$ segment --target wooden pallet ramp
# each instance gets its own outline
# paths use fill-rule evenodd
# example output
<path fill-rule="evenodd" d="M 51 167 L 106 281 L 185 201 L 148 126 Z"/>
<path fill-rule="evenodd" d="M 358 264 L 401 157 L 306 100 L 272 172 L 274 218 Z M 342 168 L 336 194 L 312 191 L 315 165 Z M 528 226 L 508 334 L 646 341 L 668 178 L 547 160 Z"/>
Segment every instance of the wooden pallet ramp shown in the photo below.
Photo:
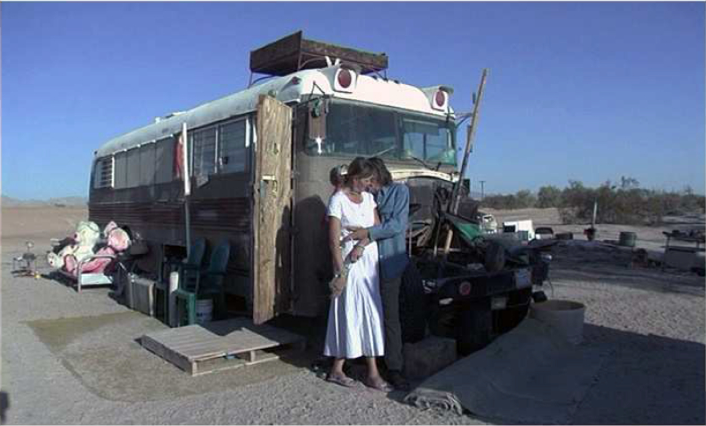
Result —
<path fill-rule="evenodd" d="M 305 339 L 299 335 L 267 325 L 254 325 L 250 318 L 237 318 L 229 320 L 193 325 L 146 334 L 141 339 L 142 346 L 185 371 L 193 376 L 275 360 L 296 351 L 302 351 L 305 346 Z"/>

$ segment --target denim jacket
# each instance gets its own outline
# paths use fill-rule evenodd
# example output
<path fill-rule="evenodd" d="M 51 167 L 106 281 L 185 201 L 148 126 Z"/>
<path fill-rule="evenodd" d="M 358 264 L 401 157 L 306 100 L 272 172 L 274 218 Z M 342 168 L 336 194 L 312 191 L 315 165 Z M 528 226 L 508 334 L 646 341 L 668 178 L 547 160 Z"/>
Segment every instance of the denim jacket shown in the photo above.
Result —
<path fill-rule="evenodd" d="M 406 250 L 405 238 L 408 225 L 409 203 L 409 189 L 405 184 L 393 183 L 384 187 L 376 194 L 375 199 L 380 217 L 381 224 L 368 228 L 370 239 L 378 243 L 380 262 L 380 272 L 382 280 L 392 280 L 401 276 L 409 263 L 409 259 Z"/>

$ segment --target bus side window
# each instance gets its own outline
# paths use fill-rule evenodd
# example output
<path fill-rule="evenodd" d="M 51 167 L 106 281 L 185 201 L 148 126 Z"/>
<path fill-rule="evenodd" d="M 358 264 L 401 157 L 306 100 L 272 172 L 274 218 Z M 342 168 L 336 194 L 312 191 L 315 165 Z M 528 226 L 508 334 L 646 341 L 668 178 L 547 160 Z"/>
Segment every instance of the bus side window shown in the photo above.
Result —
<path fill-rule="evenodd" d="M 219 149 L 218 158 L 218 172 L 222 173 L 245 172 L 247 162 L 246 141 L 246 120 L 236 121 L 219 126 L 219 141 L 218 145 Z"/>
<path fill-rule="evenodd" d="M 211 127 L 199 130 L 196 130 L 189 134 L 190 144 L 192 159 L 192 165 L 191 172 L 192 176 L 197 176 L 202 175 L 207 176 L 215 172 L 216 128 Z"/>
<path fill-rule="evenodd" d="M 115 154 L 114 173 L 114 187 L 117 189 L 127 188 L 127 151 L 123 151 Z"/>
<path fill-rule="evenodd" d="M 142 186 L 154 185 L 155 172 L 156 150 L 155 151 L 156 143 L 147 143 L 149 144 L 142 145 L 140 149 L 140 180 L 139 185 Z"/>
<path fill-rule="evenodd" d="M 131 188 L 136 187 L 140 185 L 141 172 L 140 167 L 140 148 L 133 148 L 127 151 L 127 164 L 126 187 Z"/>
<path fill-rule="evenodd" d="M 160 140 L 156 142 L 155 176 L 155 183 L 157 184 L 171 182 L 173 177 L 174 152 L 175 148 L 174 138 L 169 137 Z"/>

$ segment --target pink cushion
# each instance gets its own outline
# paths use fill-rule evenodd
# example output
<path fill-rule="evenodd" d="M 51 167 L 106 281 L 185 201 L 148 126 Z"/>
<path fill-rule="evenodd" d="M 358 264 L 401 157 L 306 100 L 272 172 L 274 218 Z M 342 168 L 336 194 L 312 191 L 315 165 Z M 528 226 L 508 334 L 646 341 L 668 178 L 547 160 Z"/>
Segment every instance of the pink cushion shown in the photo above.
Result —
<path fill-rule="evenodd" d="M 109 232 L 107 241 L 107 245 L 112 248 L 117 252 L 125 251 L 129 246 L 131 242 L 127 232 L 119 228 L 114 228 Z"/>
<path fill-rule="evenodd" d="M 118 226 L 114 221 L 110 221 L 106 226 L 103 232 L 105 236 L 106 235 L 109 235 L 110 232 L 115 229 L 119 227 Z"/>
<path fill-rule="evenodd" d="M 75 256 L 71 255 L 66 255 L 64 258 L 64 264 L 63 268 L 69 273 L 73 275 L 75 278 L 77 275 L 77 262 Z"/>
<path fill-rule="evenodd" d="M 97 258 L 83 264 L 82 273 L 87 273 L 92 272 L 94 273 L 103 272 L 105 269 L 113 260 L 112 258 Z M 110 247 L 107 246 L 100 249 L 95 255 L 115 255 L 115 251 Z"/>

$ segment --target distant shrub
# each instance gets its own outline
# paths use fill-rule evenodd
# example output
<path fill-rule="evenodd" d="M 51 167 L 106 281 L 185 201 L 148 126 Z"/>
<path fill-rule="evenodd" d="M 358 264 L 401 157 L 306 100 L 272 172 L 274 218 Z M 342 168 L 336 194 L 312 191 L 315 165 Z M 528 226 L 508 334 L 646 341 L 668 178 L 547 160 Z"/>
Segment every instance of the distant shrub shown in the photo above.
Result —
<path fill-rule="evenodd" d="M 544 186 L 539 189 L 537 196 L 537 207 L 541 208 L 560 207 L 562 198 L 562 193 L 560 189 L 556 187 L 552 186 Z"/>
<path fill-rule="evenodd" d="M 637 179 L 622 176 L 619 183 L 608 181 L 596 188 L 585 187 L 581 181 L 570 180 L 568 186 L 562 189 L 551 186 L 542 186 L 536 196 L 530 191 L 526 190 L 519 191 L 515 194 L 486 196 L 482 201 L 482 206 L 506 210 L 534 207 L 546 208 L 557 207 L 562 221 L 564 224 L 591 223 L 595 203 L 597 202 L 596 223 L 636 225 L 648 224 L 657 225 L 662 223 L 665 215 L 680 215 L 706 212 L 706 196 L 694 194 L 692 189 L 687 186 L 682 192 L 651 190 L 640 188 Z"/>
<path fill-rule="evenodd" d="M 515 199 L 514 195 L 489 195 L 482 198 L 481 204 L 483 207 L 487 207 L 495 209 L 514 209 L 518 208 L 516 199 Z"/>
<path fill-rule="evenodd" d="M 482 206 L 497 209 L 501 209 L 508 210 L 535 207 L 537 200 L 530 190 L 520 190 L 516 194 L 502 195 L 490 195 L 483 198 L 482 202 Z"/>
<path fill-rule="evenodd" d="M 516 193 L 515 196 L 518 208 L 531 208 L 536 206 L 537 202 L 537 198 L 531 191 L 527 190 L 521 190 Z"/>
<path fill-rule="evenodd" d="M 622 177 L 620 185 L 613 185 L 608 181 L 596 189 L 584 187 L 582 183 L 577 181 L 570 181 L 569 186 L 562 191 L 562 201 L 559 209 L 560 217 L 564 223 L 590 223 L 593 216 L 594 203 L 597 203 L 596 223 L 603 223 L 637 225 L 647 224 L 656 225 L 661 224 L 665 215 L 704 212 L 704 196 L 696 195 L 687 190 L 683 194 L 639 188 L 639 182 L 635 179 Z"/>

